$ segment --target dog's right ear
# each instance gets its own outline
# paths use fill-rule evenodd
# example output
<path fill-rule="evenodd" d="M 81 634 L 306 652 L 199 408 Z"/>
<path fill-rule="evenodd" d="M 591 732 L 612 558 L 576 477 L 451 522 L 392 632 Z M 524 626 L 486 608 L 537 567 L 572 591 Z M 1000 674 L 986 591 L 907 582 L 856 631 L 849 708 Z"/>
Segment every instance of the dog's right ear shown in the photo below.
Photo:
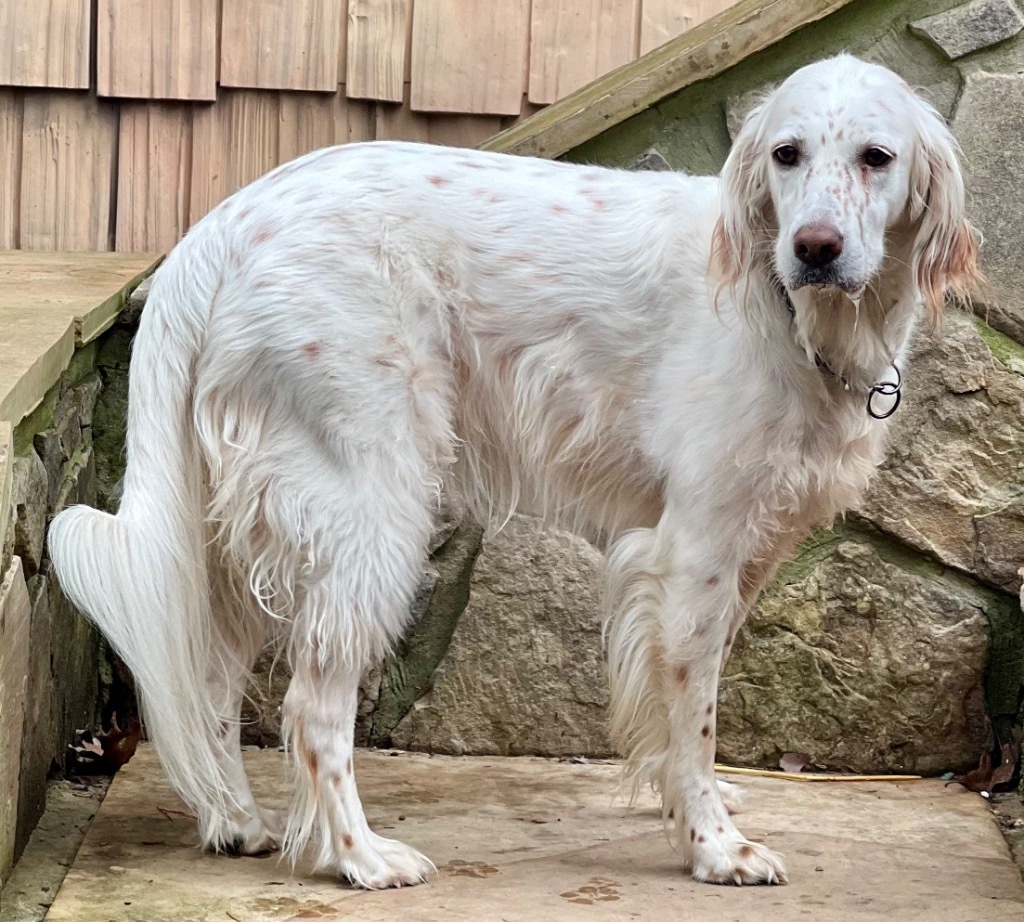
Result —
<path fill-rule="evenodd" d="M 720 175 L 721 212 L 713 234 L 710 269 L 719 285 L 733 285 L 742 278 L 749 278 L 755 259 L 764 255 L 764 245 L 768 227 L 768 208 L 770 204 L 766 157 L 763 150 L 763 125 L 765 109 L 763 104 L 754 108 L 746 117 Z"/>

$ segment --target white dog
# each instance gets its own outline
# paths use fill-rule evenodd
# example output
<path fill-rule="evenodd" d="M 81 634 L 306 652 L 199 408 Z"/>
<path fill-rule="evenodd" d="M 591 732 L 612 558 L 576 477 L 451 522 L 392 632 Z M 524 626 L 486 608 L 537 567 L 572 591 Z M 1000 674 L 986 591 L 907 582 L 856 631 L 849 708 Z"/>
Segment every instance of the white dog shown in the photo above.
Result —
<path fill-rule="evenodd" d="M 367 888 L 415 884 L 433 867 L 418 851 L 369 830 L 353 778 L 353 726 L 360 673 L 402 636 L 442 488 L 461 491 L 482 521 L 521 509 L 578 526 L 608 543 L 607 609 L 613 732 L 635 779 L 656 785 L 695 878 L 720 884 L 784 882 L 781 858 L 736 830 L 713 772 L 719 669 L 757 593 L 807 530 L 856 502 L 878 462 L 917 315 L 939 317 L 947 291 L 964 295 L 979 278 L 954 144 L 940 117 L 891 72 L 844 55 L 799 70 L 747 118 L 720 179 L 625 171 L 402 143 L 366 143 L 321 150 L 277 169 L 223 203 L 192 230 L 159 271 L 134 344 L 124 497 L 116 517 L 78 506 L 56 517 L 49 540 L 63 589 L 100 628 L 137 677 L 149 731 L 171 782 L 197 814 L 206 845 L 250 853 L 280 845 L 293 857 L 312 844 L 318 863 Z M 239 752 L 239 709 L 251 663 L 271 636 L 281 638 L 294 675 L 284 703 L 285 730 L 299 773 L 284 828 L 253 801 Z"/>

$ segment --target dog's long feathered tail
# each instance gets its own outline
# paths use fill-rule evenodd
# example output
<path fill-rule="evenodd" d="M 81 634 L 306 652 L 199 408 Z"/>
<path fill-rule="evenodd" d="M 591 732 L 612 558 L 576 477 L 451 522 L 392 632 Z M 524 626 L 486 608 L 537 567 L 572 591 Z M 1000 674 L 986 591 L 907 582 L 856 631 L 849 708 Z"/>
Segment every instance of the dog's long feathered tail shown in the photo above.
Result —
<path fill-rule="evenodd" d="M 175 251 L 158 272 L 134 344 L 130 376 L 126 471 L 120 511 L 114 516 L 86 506 L 74 506 L 55 517 L 49 535 L 50 553 L 58 580 L 65 593 L 97 626 L 131 670 L 137 682 L 147 729 L 171 783 L 197 814 L 205 843 L 215 845 L 215 822 L 226 810 L 227 789 L 219 758 L 222 745 L 216 706 L 207 690 L 212 630 L 204 526 L 204 483 L 192 415 L 192 372 L 220 281 L 220 270 L 212 234 L 198 240 L 190 234 L 188 272 Z"/>

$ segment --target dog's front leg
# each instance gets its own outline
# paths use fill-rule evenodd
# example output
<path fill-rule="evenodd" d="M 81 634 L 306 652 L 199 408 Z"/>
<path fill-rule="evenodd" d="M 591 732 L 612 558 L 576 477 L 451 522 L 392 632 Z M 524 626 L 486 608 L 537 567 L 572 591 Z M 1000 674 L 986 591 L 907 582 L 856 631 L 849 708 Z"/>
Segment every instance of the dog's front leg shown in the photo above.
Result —
<path fill-rule="evenodd" d="M 664 809 L 673 816 L 681 846 L 687 852 L 694 877 L 705 882 L 730 884 L 782 883 L 787 879 L 781 858 L 764 846 L 748 841 L 734 825 L 714 774 L 717 693 L 720 670 L 729 648 L 742 611 L 738 574 L 718 573 L 667 580 L 664 636 L 666 648 L 664 685 L 668 699 L 669 749 L 663 784 Z M 693 573 L 693 566 L 683 565 L 676 572 Z"/>

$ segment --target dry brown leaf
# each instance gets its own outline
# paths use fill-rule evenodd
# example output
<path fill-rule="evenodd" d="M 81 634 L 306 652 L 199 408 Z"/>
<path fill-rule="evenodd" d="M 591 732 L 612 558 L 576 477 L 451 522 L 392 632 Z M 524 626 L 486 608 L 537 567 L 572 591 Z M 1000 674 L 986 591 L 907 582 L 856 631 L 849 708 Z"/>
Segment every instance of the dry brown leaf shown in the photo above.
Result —
<path fill-rule="evenodd" d="M 991 790 L 1011 782 L 1020 756 L 1020 745 L 1015 742 L 1009 742 L 1002 745 L 1001 750 L 1002 759 L 999 767 L 994 770 L 991 777 Z"/>
<path fill-rule="evenodd" d="M 1015 740 L 1004 744 L 1000 748 L 1001 756 L 1000 765 L 993 767 L 991 753 L 987 750 L 980 758 L 978 768 L 962 776 L 956 776 L 946 784 L 957 783 L 971 791 L 988 795 L 997 788 L 1009 784 L 1014 777 L 1021 752 L 1019 742 Z"/>
<path fill-rule="evenodd" d="M 109 770 L 114 771 L 128 762 L 134 755 L 141 737 L 141 725 L 137 719 L 131 718 L 124 730 L 118 725 L 116 711 L 112 716 L 110 730 L 105 732 L 101 731 L 97 736 L 103 745 L 104 755 L 104 762 Z"/>
<path fill-rule="evenodd" d="M 993 771 L 991 755 L 987 750 L 981 756 L 978 767 L 965 775 L 956 777 L 946 784 L 958 783 L 968 790 L 978 793 L 990 793 Z"/>

